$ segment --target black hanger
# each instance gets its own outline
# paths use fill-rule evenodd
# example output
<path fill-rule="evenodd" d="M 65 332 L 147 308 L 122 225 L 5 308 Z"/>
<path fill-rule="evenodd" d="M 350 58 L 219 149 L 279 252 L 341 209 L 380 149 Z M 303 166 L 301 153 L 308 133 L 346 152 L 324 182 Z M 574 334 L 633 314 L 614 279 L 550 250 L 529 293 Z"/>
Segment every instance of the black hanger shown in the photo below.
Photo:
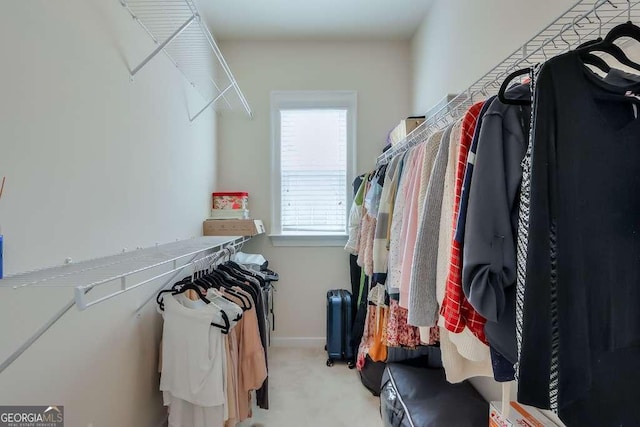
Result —
<path fill-rule="evenodd" d="M 161 310 L 164 311 L 164 307 L 163 294 L 170 293 L 173 295 L 175 295 L 186 292 L 188 290 L 194 290 L 201 300 L 207 304 L 211 303 L 202 293 L 201 289 L 196 284 L 191 282 L 188 282 L 183 284 L 179 288 L 175 288 L 176 284 L 172 289 L 160 291 L 157 295 L 156 300 Z"/>
<path fill-rule="evenodd" d="M 250 300 L 250 298 L 243 294 L 238 292 L 234 289 L 230 287 L 228 288 L 225 287 L 225 292 L 227 292 L 235 296 L 242 301 L 242 305 L 241 308 L 245 311 L 249 310 L 254 307 L 253 306 Z"/>
<path fill-rule="evenodd" d="M 163 294 L 170 293 L 173 295 L 183 293 L 188 290 L 195 290 L 200 299 L 207 304 L 211 303 L 203 294 L 202 296 L 201 290 L 196 284 L 191 282 L 187 282 L 178 289 L 172 289 L 160 291 L 157 296 L 156 300 L 160 308 L 160 309 L 164 311 L 164 307 Z M 225 324 L 223 325 L 217 324 L 212 322 L 211 325 L 215 327 L 222 329 L 222 334 L 228 334 L 230 328 L 230 324 L 229 319 L 227 315 L 224 310 L 220 310 L 223 320 Z"/>
<path fill-rule="evenodd" d="M 588 60 L 585 54 L 596 51 L 601 51 L 609 54 L 615 58 L 620 63 L 640 71 L 640 65 L 630 60 L 619 46 L 615 45 L 614 41 L 623 37 L 631 37 L 640 43 L 640 27 L 636 26 L 630 21 L 613 28 L 603 39 L 599 38 L 593 43 L 587 45 L 583 45 L 577 49 L 580 54 L 583 61 Z"/>
<path fill-rule="evenodd" d="M 234 280 L 240 283 L 244 283 L 248 279 L 244 276 L 231 266 L 230 262 L 224 264 L 219 267 L 219 271 L 223 273 L 226 273 L 232 281 Z"/>
<path fill-rule="evenodd" d="M 525 75 L 529 75 L 531 72 L 531 67 L 519 70 L 512 73 L 506 78 L 502 84 L 498 93 L 498 98 L 503 104 L 510 105 L 531 105 L 531 101 L 529 100 L 510 99 L 506 97 L 506 92 L 509 87 L 510 83 L 516 78 Z"/>
<path fill-rule="evenodd" d="M 227 335 L 230 329 L 230 323 L 227 314 L 223 311 L 225 310 L 220 310 L 225 325 L 220 325 L 212 322 L 211 325 L 218 328 L 222 329 L 222 333 Z"/>
<path fill-rule="evenodd" d="M 234 296 L 238 298 L 243 303 L 239 306 L 242 308 L 243 312 L 251 309 L 252 307 L 251 303 L 248 301 L 248 297 L 238 292 L 232 288 L 221 285 L 217 283 L 213 286 L 208 287 L 213 288 L 219 289 L 224 286 L 225 291 Z M 202 279 L 202 280 L 206 282 L 211 281 L 209 284 L 215 280 L 213 275 L 211 274 Z M 237 305 L 237 302 L 227 298 L 224 294 L 220 295 L 220 296 L 228 301 L 233 303 Z M 240 319 L 240 317 L 237 318 L 236 321 Z"/>
<path fill-rule="evenodd" d="M 611 71 L 611 67 L 601 58 L 595 55 L 589 53 L 584 56 L 582 56 L 582 60 L 585 64 L 592 65 L 599 69 L 605 73 L 609 73 Z"/>
<path fill-rule="evenodd" d="M 245 276 L 245 278 L 241 278 L 241 280 L 246 280 L 246 277 L 250 277 L 258 281 L 261 288 L 264 288 L 267 284 L 267 278 L 264 277 L 249 269 L 245 268 L 238 264 L 232 261 L 228 262 L 224 265 L 230 267 L 239 276 Z"/>
<path fill-rule="evenodd" d="M 249 310 L 253 308 L 252 299 L 242 293 L 238 292 L 233 289 L 233 286 L 241 286 L 245 283 L 237 281 L 233 281 L 224 276 L 224 273 L 218 270 L 217 270 L 212 273 L 211 278 L 213 280 L 217 280 L 218 285 L 218 289 L 221 287 L 225 289 L 225 291 L 237 297 L 242 301 L 244 305 L 242 307 L 244 311 Z"/>

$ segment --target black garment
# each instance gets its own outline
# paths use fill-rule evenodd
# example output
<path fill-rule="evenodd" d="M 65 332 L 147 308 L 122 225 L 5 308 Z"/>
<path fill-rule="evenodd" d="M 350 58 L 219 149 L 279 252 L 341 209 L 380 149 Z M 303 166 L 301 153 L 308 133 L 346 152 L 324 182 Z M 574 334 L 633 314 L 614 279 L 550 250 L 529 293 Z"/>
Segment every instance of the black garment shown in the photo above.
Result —
<path fill-rule="evenodd" d="M 636 425 L 640 415 L 640 405 L 630 402 L 640 380 L 640 357 L 632 355 L 640 343 L 640 223 L 640 176 L 638 162 L 640 158 L 640 121 L 637 117 L 640 83 L 618 86 L 607 83 L 587 69 L 574 51 L 549 60 L 543 67 L 536 82 L 531 181 L 531 198 L 527 260 L 522 353 L 520 359 L 518 401 L 540 407 L 557 407 L 561 418 L 568 421 L 581 420 L 571 425 L 583 427 L 593 426 Z M 608 422 L 601 424 L 602 414 L 609 414 Z"/>
<path fill-rule="evenodd" d="M 504 104 L 498 99 L 494 99 L 489 106 L 485 105 L 481 128 L 476 128 L 474 138 L 476 142 L 474 167 L 468 197 L 468 208 L 464 238 L 463 289 L 469 301 L 479 314 L 486 318 L 485 332 L 491 348 L 494 379 L 499 382 L 512 381 L 515 375 L 514 365 L 517 361 L 517 352 L 515 322 L 516 239 L 519 202 L 519 190 L 522 177 L 521 163 L 528 145 L 531 116 L 531 107 Z M 530 85 L 517 85 L 507 92 L 509 99 L 531 100 Z"/>
<path fill-rule="evenodd" d="M 351 291 L 353 297 L 352 302 L 353 308 L 352 313 L 357 313 L 359 296 L 361 275 L 362 271 L 361 267 L 357 263 L 357 255 L 351 254 L 349 256 L 350 275 Z"/>
<path fill-rule="evenodd" d="M 352 299 L 352 312 L 354 316 L 350 344 L 354 350 L 353 354 L 357 354 L 358 348 L 364 332 L 365 319 L 366 315 L 366 297 L 364 304 L 364 317 L 361 313 L 362 309 L 358 304 L 359 298 L 362 269 L 357 263 L 357 255 L 349 254 L 350 272 L 350 276 Z M 355 178 L 353 184 L 353 192 L 354 198 L 361 185 L 365 175 L 360 175 Z"/>
<path fill-rule="evenodd" d="M 477 143 L 475 163 L 468 193 L 468 213 L 466 217 L 460 216 L 460 220 L 466 223 L 466 229 L 456 231 L 464 240 L 462 282 L 465 295 L 476 311 L 490 322 L 497 323 L 505 310 L 505 288 L 514 288 L 516 277 L 516 240 L 519 200 L 519 190 L 522 177 L 521 163 L 527 148 L 531 113 L 530 107 L 503 104 L 496 98 L 487 109 L 482 119 L 482 127 L 476 129 L 474 139 Z M 531 94 L 529 85 L 520 85 L 508 91 L 508 97 L 520 100 L 531 100 Z M 513 354 L 516 355 L 515 333 L 513 333 Z M 515 311 L 515 304 L 509 310 Z M 467 170 L 472 165 L 470 160 Z"/>
<path fill-rule="evenodd" d="M 492 347 L 490 347 L 490 353 L 492 364 L 492 368 L 495 382 L 509 382 L 514 380 L 515 374 L 514 364 L 511 362 L 504 356 Z"/>
<path fill-rule="evenodd" d="M 369 278 L 365 275 L 362 291 L 362 296 L 360 296 L 360 285 L 362 269 L 356 264 L 357 256 L 353 255 L 350 255 L 350 265 L 351 271 L 352 289 L 354 289 L 352 301 L 356 308 L 353 312 L 355 317 L 353 321 L 350 345 L 354 349 L 353 354 L 357 355 L 359 346 L 363 337 L 366 321 L 367 306 L 369 289 Z"/>

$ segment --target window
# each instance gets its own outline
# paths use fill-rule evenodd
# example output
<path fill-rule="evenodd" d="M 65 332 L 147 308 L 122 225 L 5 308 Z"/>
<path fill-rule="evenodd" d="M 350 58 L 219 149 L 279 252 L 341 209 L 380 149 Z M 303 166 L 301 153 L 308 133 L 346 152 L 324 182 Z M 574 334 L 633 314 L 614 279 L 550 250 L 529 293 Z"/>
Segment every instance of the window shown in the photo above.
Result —
<path fill-rule="evenodd" d="M 272 238 L 275 245 L 343 245 L 346 241 L 348 217 L 352 199 L 351 182 L 353 178 L 355 155 L 355 137 L 356 93 L 348 91 L 331 92 L 321 91 L 316 92 L 278 91 L 271 94 L 272 134 Z"/>

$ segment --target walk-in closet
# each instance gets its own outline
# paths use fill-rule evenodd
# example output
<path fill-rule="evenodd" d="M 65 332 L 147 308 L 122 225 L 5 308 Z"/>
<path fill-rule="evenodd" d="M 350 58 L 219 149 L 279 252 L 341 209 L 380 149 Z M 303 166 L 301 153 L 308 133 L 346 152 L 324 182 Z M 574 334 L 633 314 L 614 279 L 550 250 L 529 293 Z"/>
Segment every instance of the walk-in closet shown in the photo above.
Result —
<path fill-rule="evenodd" d="M 640 0 L 265 0 L 4 0 L 0 2 L 0 366 L 0 427 L 640 427 L 640 411 L 635 392 L 640 382 Z"/>

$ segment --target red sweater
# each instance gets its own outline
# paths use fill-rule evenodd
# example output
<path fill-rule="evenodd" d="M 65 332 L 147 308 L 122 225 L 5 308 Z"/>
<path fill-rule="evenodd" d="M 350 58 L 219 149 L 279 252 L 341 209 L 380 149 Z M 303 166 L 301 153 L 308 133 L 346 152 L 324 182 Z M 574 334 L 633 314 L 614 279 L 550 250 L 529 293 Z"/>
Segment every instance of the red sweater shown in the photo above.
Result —
<path fill-rule="evenodd" d="M 453 216 L 452 246 L 448 277 L 445 292 L 445 297 L 440 312 L 444 318 L 446 329 L 454 333 L 461 333 L 466 325 L 471 332 L 483 342 L 487 343 L 484 331 L 485 320 L 469 303 L 464 294 L 462 286 L 462 244 L 454 240 L 455 228 L 459 212 L 462 188 L 469 150 L 473 137 L 479 114 L 485 102 L 478 102 L 471 107 L 464 116 L 462 124 L 458 163 L 456 169 L 456 177 L 455 196 Z"/>

